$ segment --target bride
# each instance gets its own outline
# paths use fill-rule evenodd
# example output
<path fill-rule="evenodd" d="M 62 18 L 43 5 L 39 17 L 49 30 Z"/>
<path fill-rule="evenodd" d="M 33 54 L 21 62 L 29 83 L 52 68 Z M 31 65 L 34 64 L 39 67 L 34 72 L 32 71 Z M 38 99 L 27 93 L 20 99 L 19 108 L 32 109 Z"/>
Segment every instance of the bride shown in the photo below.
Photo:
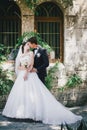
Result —
<path fill-rule="evenodd" d="M 57 101 L 54 97 L 49 91 L 46 87 L 40 80 L 37 75 L 36 72 L 31 72 L 31 71 L 33 67 L 34 60 L 34 56 L 32 51 L 30 51 L 30 48 L 28 42 L 24 42 L 20 48 L 19 51 L 18 55 L 16 59 L 16 69 L 17 77 L 10 93 L 4 109 L 2 113 L 4 116 L 12 118 L 23 119 L 32 119 L 36 121 L 41 121 L 45 124 L 53 124 L 57 125 L 66 124 L 70 124 L 75 123 L 82 120 L 82 117 L 80 116 L 75 115 L 75 114 L 68 110 L 68 108 L 67 108 Z"/>

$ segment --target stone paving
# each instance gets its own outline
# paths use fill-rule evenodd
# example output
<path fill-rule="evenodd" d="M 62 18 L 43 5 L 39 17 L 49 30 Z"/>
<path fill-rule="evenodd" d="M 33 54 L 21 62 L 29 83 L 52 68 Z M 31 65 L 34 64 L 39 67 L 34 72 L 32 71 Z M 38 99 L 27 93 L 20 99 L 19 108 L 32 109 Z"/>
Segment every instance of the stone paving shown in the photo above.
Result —
<path fill-rule="evenodd" d="M 9 119 L 5 117 L 2 116 L 1 111 L 0 114 L 0 130 L 60 130 L 62 129 L 58 126 L 48 125 L 46 125 L 40 122 L 35 122 L 31 120 L 23 120 Z M 78 114 L 82 115 L 84 120 L 87 122 L 87 105 L 79 107 L 68 108 L 71 110 L 71 111 L 77 114 Z"/>

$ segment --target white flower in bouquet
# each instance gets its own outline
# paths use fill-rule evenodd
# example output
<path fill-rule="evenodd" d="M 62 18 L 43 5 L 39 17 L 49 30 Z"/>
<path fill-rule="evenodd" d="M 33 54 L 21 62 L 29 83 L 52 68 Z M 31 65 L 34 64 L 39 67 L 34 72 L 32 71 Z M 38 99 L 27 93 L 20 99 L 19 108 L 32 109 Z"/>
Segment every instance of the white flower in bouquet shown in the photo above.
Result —
<path fill-rule="evenodd" d="M 24 65 L 26 69 L 28 66 L 28 62 L 24 62 L 26 63 Z"/>
<path fill-rule="evenodd" d="M 28 68 L 28 61 L 24 60 L 26 61 L 24 61 L 20 64 L 26 68 Z"/>

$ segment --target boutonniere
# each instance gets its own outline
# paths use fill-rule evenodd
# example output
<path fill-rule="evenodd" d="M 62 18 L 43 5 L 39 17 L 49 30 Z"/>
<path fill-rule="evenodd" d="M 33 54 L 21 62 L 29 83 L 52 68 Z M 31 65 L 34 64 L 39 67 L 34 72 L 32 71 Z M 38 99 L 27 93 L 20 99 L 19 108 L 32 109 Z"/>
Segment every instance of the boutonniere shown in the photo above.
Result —
<path fill-rule="evenodd" d="M 41 54 L 39 53 L 35 54 L 38 56 L 36 57 L 40 57 Z"/>

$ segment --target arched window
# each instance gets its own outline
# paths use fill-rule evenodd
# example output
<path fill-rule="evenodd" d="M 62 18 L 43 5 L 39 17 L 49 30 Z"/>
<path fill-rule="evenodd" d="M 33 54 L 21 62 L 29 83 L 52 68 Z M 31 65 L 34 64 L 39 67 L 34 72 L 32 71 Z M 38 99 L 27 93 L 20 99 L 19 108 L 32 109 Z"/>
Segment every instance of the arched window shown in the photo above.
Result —
<path fill-rule="evenodd" d="M 56 59 L 60 58 L 63 62 L 63 14 L 60 8 L 55 4 L 51 2 L 46 2 L 41 4 L 36 8 L 35 15 L 35 30 L 40 33 L 40 34 L 44 41 L 45 41 L 54 49 L 55 53 L 55 57 Z"/>
<path fill-rule="evenodd" d="M 9 48 L 13 48 L 15 46 L 17 42 L 17 38 L 20 36 L 21 32 L 21 13 L 19 9 L 19 8 L 14 1 L 4 0 L 0 0 L 0 43 L 5 45 Z"/>

